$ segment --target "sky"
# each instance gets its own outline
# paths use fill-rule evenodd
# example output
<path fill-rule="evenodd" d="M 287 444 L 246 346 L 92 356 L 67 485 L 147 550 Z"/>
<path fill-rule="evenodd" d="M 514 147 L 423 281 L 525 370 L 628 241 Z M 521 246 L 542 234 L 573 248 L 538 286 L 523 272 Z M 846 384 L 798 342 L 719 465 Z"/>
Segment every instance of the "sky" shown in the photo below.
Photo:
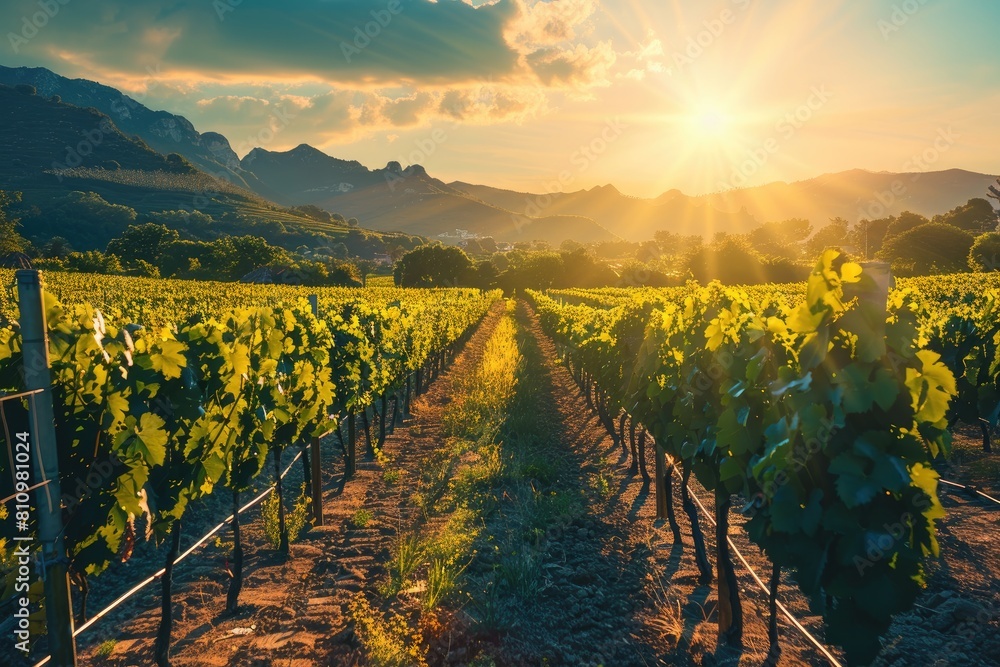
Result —
<path fill-rule="evenodd" d="M 578 190 L 611 183 L 627 194 L 652 198 L 674 187 L 692 195 L 779 181 L 795 181 L 842 170 L 919 171 L 958 168 L 992 174 L 1000 173 L 1000 2 L 993 0 L 634 0 L 190 0 L 5 0 L 0 8 L 0 65 L 44 66 L 66 77 L 91 79 L 122 89 L 149 107 L 184 115 L 201 131 L 222 132 L 241 157 L 256 146 L 280 152 L 306 142 L 333 156 L 380 168 L 390 161 L 423 164 L 435 177 L 534 192 Z"/>

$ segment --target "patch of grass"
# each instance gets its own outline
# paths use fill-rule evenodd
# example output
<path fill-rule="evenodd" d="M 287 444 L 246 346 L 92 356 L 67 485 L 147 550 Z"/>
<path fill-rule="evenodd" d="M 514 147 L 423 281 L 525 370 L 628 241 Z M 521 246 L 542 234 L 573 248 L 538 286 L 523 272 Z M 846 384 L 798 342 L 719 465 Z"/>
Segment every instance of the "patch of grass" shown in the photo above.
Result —
<path fill-rule="evenodd" d="M 570 525 L 585 513 L 585 506 L 579 495 L 560 490 L 553 490 L 546 493 L 540 493 L 536 495 L 535 508 L 532 518 L 532 528 L 544 530 L 556 526 L 566 527 Z"/>
<path fill-rule="evenodd" d="M 474 583 L 470 592 L 470 604 L 469 609 L 477 625 L 485 631 L 492 631 L 506 629 L 509 625 L 504 603 L 506 599 L 502 594 L 494 576 L 490 574 L 488 578 L 479 580 Z"/>
<path fill-rule="evenodd" d="M 383 481 L 388 485 L 394 485 L 398 483 L 401 477 L 402 471 L 399 469 L 388 469 L 383 472 Z"/>
<path fill-rule="evenodd" d="M 614 494 L 613 484 L 613 480 L 605 471 L 601 471 L 590 476 L 590 485 L 596 495 L 605 500 L 610 498 Z"/>
<path fill-rule="evenodd" d="M 117 640 L 113 639 L 108 639 L 99 645 L 96 652 L 98 656 L 106 658 L 111 656 L 117 644 Z"/>
<path fill-rule="evenodd" d="M 220 536 L 217 536 L 214 541 L 215 548 L 226 553 L 231 553 L 234 547 L 234 543 L 232 539 L 224 539 Z"/>
<path fill-rule="evenodd" d="M 476 511 L 468 508 L 460 508 L 455 510 L 441 528 L 427 544 L 426 549 L 430 557 L 454 563 L 464 559 L 473 553 L 473 546 L 482 528 L 481 519 Z"/>
<path fill-rule="evenodd" d="M 426 651 L 423 647 L 423 638 L 419 632 L 411 630 L 405 618 L 396 614 L 385 617 L 373 610 L 364 595 L 359 593 L 350 604 L 350 615 L 355 624 L 355 633 L 367 656 L 369 664 L 375 667 L 427 667 Z"/>
<path fill-rule="evenodd" d="M 496 663 L 492 657 L 483 655 L 478 656 L 469 663 L 468 662 L 468 667 L 497 667 Z"/>
<path fill-rule="evenodd" d="M 358 528 L 364 528 L 369 524 L 373 517 L 372 512 L 364 508 L 359 508 L 354 514 L 351 519 L 351 524 Z"/>
<path fill-rule="evenodd" d="M 387 598 L 395 596 L 406 584 L 412 575 L 425 559 L 426 555 L 426 548 L 417 535 L 412 533 L 405 535 L 400 534 L 392 551 L 392 558 L 388 565 L 389 569 L 389 578 L 379 589 L 380 594 Z"/>
<path fill-rule="evenodd" d="M 303 531 L 310 524 L 311 506 L 311 499 L 308 494 L 306 484 L 302 483 L 300 494 L 291 510 L 285 512 L 285 523 L 289 544 L 296 542 Z M 268 541 L 275 549 L 279 548 L 280 542 L 280 536 L 279 515 L 278 511 L 280 499 L 276 493 L 271 493 L 263 502 L 261 512 L 264 523 L 265 535 Z"/>
<path fill-rule="evenodd" d="M 508 592 L 512 594 L 522 601 L 527 601 L 533 599 L 539 591 L 539 583 L 541 575 L 540 556 L 534 552 L 525 544 L 518 547 L 509 547 L 501 550 L 500 560 L 497 569 L 500 581 Z"/>
<path fill-rule="evenodd" d="M 456 589 L 459 580 L 466 567 L 444 559 L 437 558 L 432 560 L 428 570 L 427 588 L 424 596 L 423 605 L 426 610 L 433 610 Z"/>

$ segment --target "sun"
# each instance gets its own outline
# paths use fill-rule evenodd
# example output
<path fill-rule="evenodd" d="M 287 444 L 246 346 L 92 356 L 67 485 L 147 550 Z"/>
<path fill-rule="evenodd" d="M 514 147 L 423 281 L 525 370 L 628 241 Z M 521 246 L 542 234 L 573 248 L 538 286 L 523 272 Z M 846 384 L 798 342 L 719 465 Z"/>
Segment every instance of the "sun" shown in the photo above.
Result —
<path fill-rule="evenodd" d="M 691 121 L 692 130 L 702 139 L 724 139 L 730 130 L 731 120 L 727 113 L 715 108 L 699 109 L 692 114 Z"/>

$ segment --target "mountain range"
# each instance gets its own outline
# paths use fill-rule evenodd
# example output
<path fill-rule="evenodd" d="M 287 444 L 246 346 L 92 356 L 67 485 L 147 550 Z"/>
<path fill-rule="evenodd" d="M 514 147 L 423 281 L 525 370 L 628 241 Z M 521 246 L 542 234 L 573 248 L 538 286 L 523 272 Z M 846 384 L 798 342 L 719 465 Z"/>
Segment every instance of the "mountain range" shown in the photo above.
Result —
<path fill-rule="evenodd" d="M 40 96 L 33 104 L 50 105 L 56 115 L 103 114 L 114 124 L 113 138 L 85 161 L 89 167 L 118 163 L 122 169 L 165 170 L 193 179 L 204 178 L 224 179 L 227 196 L 252 201 L 264 209 L 311 205 L 358 220 L 363 228 L 430 237 L 452 242 L 471 236 L 510 242 L 543 240 L 556 245 L 568 239 L 580 242 L 650 239 L 657 230 L 708 236 L 716 232 L 743 233 L 765 221 L 807 218 L 818 228 L 836 216 L 852 221 L 898 214 L 906 209 L 929 216 L 947 211 L 974 197 L 983 197 L 997 176 L 958 170 L 902 174 L 855 169 L 792 183 L 777 183 L 693 197 L 674 189 L 654 198 L 631 197 L 608 185 L 567 193 L 528 193 L 457 181 L 447 183 L 432 176 L 420 165 L 403 166 L 394 161 L 374 170 L 356 161 L 340 160 L 306 144 L 287 151 L 252 150 L 240 160 L 225 136 L 215 132 L 198 132 L 186 118 L 164 111 L 154 111 L 112 87 L 81 79 L 68 79 L 43 68 L 0 68 L 0 85 L 32 85 Z M 59 163 L 80 134 L 72 122 L 48 128 L 14 113 L 12 106 L 5 137 L 12 142 L 0 149 L 0 187 L 14 190 L 27 173 L 51 171 L 51 163 Z M 151 156 L 174 153 L 185 159 L 162 166 Z M 82 127 L 93 128 L 99 119 L 78 117 Z M 27 172 L 23 167 L 25 159 L 38 161 Z M 10 87 L 2 94 L 17 101 Z M 64 137 L 57 128 L 72 128 Z M 113 199 L 115 189 L 103 187 Z"/>

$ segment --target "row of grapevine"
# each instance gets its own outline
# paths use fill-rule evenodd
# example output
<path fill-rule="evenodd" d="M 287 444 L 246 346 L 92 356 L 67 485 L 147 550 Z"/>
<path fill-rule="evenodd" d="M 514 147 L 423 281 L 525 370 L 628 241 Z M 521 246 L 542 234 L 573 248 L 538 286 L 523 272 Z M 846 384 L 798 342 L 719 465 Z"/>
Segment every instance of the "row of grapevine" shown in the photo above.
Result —
<path fill-rule="evenodd" d="M 429 369 L 438 369 L 499 296 L 472 290 L 319 290 L 316 306 L 282 288 L 255 286 L 244 301 L 200 283 L 183 282 L 184 292 L 173 292 L 158 280 L 155 292 L 125 281 L 116 294 L 98 293 L 116 317 L 81 301 L 84 293 L 61 292 L 68 305 L 47 294 L 47 320 L 67 549 L 76 579 L 101 574 L 113 561 L 128 558 L 141 528 L 151 540 L 171 543 L 163 585 L 164 620 L 157 644 L 157 662 L 167 664 L 170 626 L 170 568 L 177 554 L 185 509 L 222 486 L 232 493 L 234 508 L 271 457 L 277 467 L 282 450 L 330 432 L 349 414 L 367 415 L 366 409 L 380 401 L 384 421 L 387 398 L 419 386 Z M 21 390 L 21 334 L 13 311 L 0 330 L 0 392 L 11 393 Z M 235 608 L 241 583 L 238 531 L 228 607 Z M 10 496 L 11 470 L 0 460 L 0 494 Z M 201 307 L 182 314 L 184 298 L 200 299 Z M 13 577 L 7 576 L 2 596 L 11 597 Z M 156 324 L 145 328 L 135 322 L 146 315 Z"/>
<path fill-rule="evenodd" d="M 1000 423 L 1000 321 L 998 310 L 1000 302 L 1000 272 L 985 274 L 963 274 L 899 279 L 890 295 L 891 300 L 905 300 L 916 317 L 920 345 L 941 354 L 943 361 L 957 378 L 958 390 L 949 410 L 949 425 L 953 426 L 959 421 L 981 427 L 984 451 L 991 452 L 991 433 Z M 640 290 L 629 288 L 577 289 L 552 290 L 548 294 L 564 304 L 586 305 L 603 309 L 612 308 L 641 294 L 643 299 L 658 303 L 679 302 L 700 288 L 693 282 L 684 287 Z M 746 286 L 741 288 L 751 300 L 758 302 L 774 298 L 793 303 L 806 297 L 805 283 Z"/>
<path fill-rule="evenodd" d="M 738 588 L 727 542 L 732 498 L 743 498 L 744 530 L 774 564 L 773 589 L 781 568 L 790 569 L 799 587 L 825 621 L 827 638 L 843 647 L 850 663 L 864 664 L 873 658 L 894 614 L 909 608 L 922 588 L 926 558 L 938 550 L 933 523 L 943 515 L 932 461 L 950 450 L 947 413 L 956 389 L 955 379 L 936 352 L 929 350 L 922 320 L 927 305 L 911 289 L 894 292 L 886 313 L 885 295 L 870 274 L 829 250 L 813 270 L 801 300 L 783 289 L 707 287 L 624 292 L 601 307 L 531 292 L 543 325 L 583 383 L 594 388 L 599 403 L 614 416 L 621 409 L 653 436 L 659 452 L 683 472 L 685 501 L 703 581 L 713 578 L 696 514 L 687 501 L 685 484 L 692 475 L 715 496 L 720 637 L 734 645 L 741 642 L 742 620 Z M 772 617 L 772 640 L 776 642 L 776 625 Z"/>

